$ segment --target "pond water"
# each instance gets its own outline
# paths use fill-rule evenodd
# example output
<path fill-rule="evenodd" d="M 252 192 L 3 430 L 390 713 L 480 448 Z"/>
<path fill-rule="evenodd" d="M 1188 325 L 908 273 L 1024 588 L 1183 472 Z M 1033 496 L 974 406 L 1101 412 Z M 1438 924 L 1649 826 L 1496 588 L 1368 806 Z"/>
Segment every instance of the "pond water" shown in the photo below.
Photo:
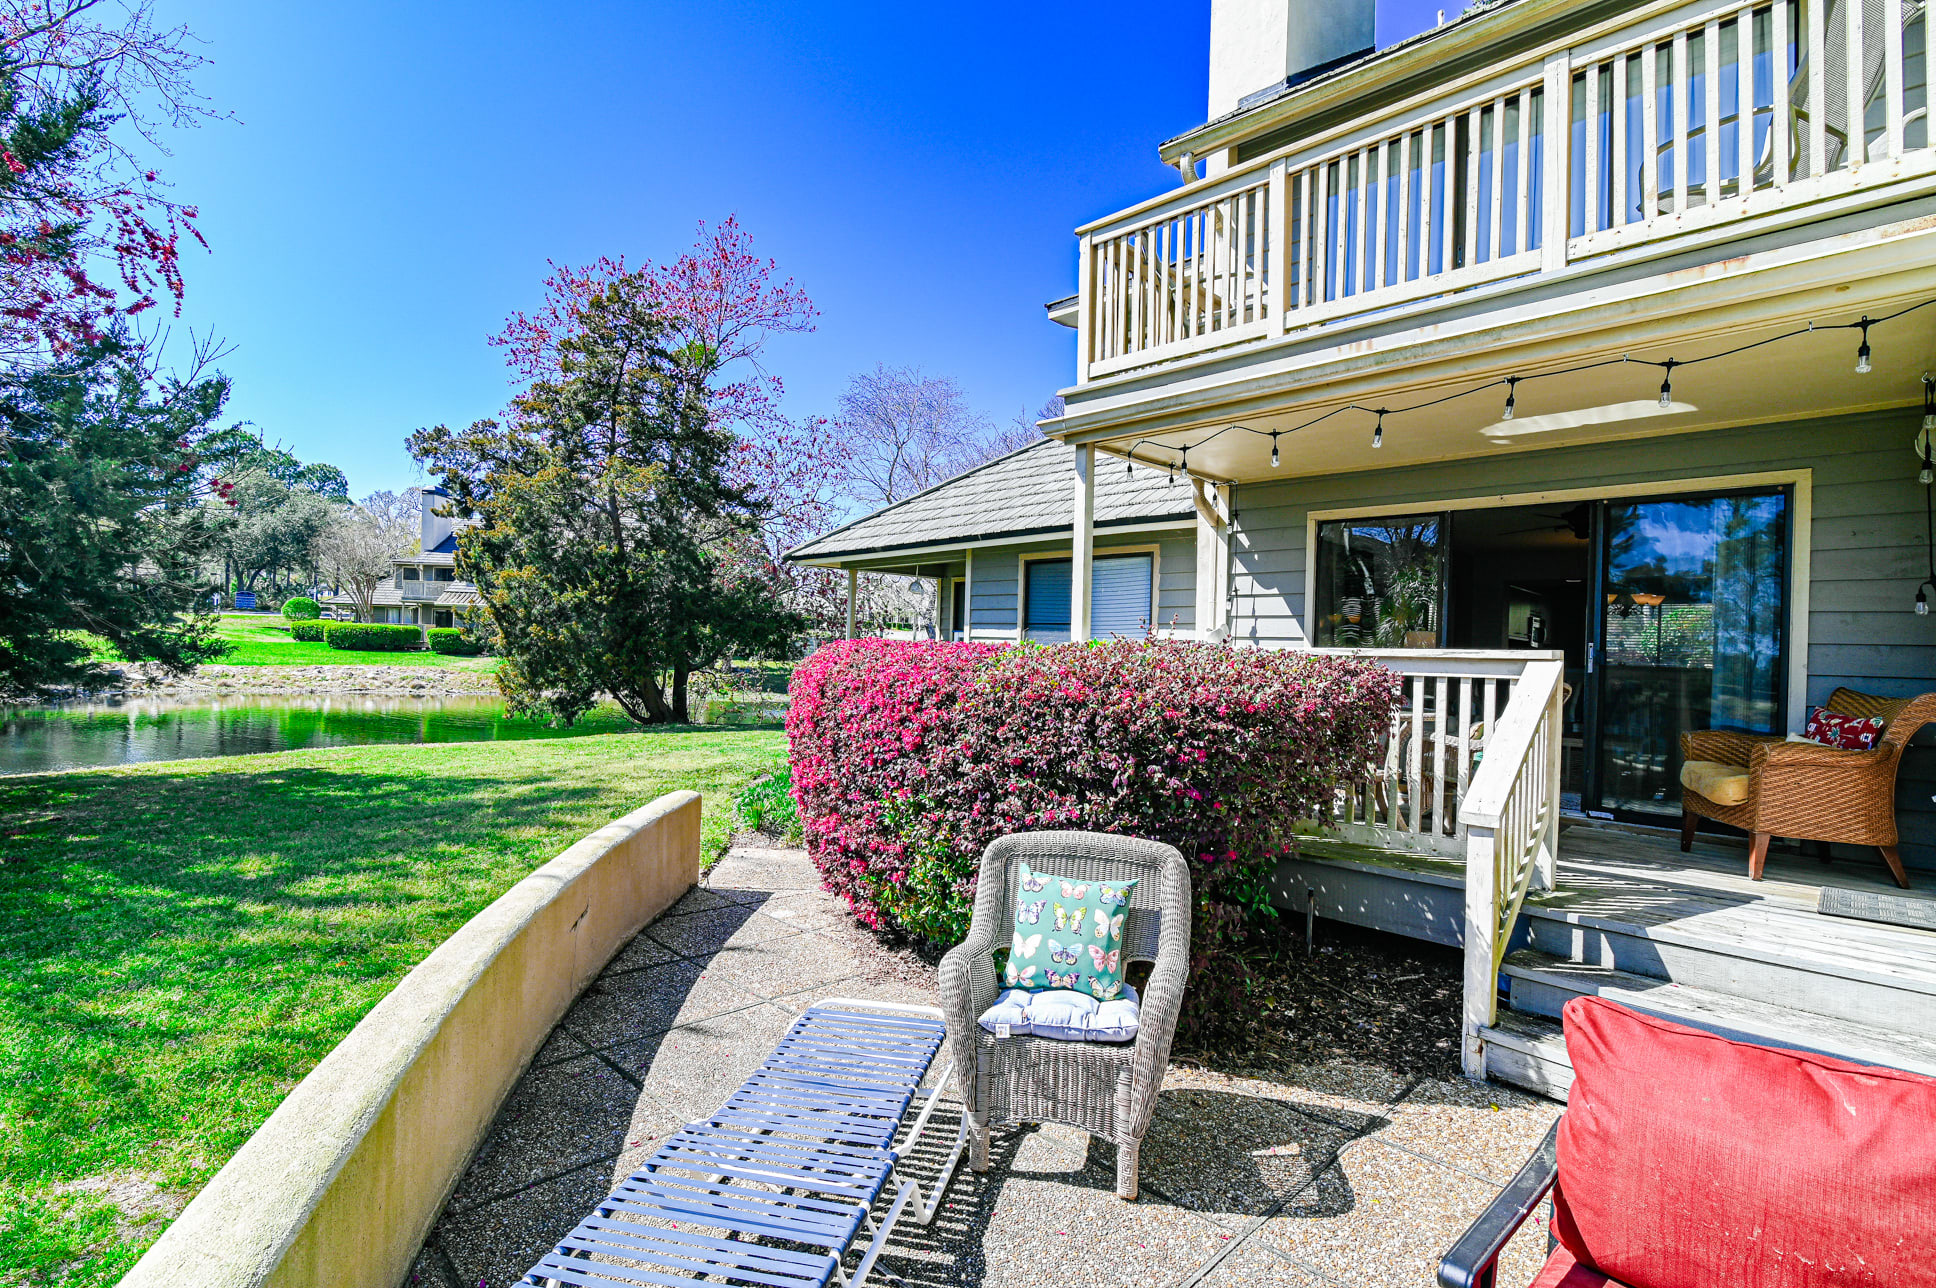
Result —
<path fill-rule="evenodd" d="M 128 699 L 0 708 L 0 775 L 297 749 L 383 743 L 422 743 L 524 739 L 616 732 L 633 727 L 613 708 L 594 709 L 569 730 L 552 729 L 542 722 L 506 717 L 501 699 L 486 697 L 416 698 L 342 694 L 326 696 L 252 697 L 191 701 Z"/>

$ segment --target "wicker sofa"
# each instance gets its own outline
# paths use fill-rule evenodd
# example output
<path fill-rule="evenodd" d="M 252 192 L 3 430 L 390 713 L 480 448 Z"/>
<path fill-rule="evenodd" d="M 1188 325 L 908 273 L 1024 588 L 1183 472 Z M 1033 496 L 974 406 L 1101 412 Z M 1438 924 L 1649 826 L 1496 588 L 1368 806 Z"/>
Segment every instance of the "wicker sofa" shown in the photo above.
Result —
<path fill-rule="evenodd" d="M 952 1056 L 967 1110 L 971 1168 L 987 1170 L 990 1127 L 1030 1122 L 1053 1122 L 1083 1130 L 1118 1145 L 1116 1193 L 1125 1200 L 1136 1198 L 1140 1143 L 1152 1118 L 1180 1011 L 1190 957 L 1191 885 L 1186 862 L 1175 848 L 1158 842 L 1092 832 L 1031 832 L 999 838 L 985 849 L 969 935 L 944 957 L 940 970 L 942 1006 Z M 1123 962 L 1153 962 L 1153 972 L 1142 991 L 1137 1036 L 1128 1043 L 1072 1041 L 1026 1035 L 996 1037 L 978 1024 L 1001 991 L 992 953 L 1012 936 L 1017 900 L 1017 864 L 1073 880 L 1137 881 L 1123 930 Z"/>
<path fill-rule="evenodd" d="M 1899 887 L 1910 884 L 1896 847 L 1895 780 L 1904 747 L 1919 729 L 1936 719 L 1936 692 L 1909 699 L 1887 699 L 1838 687 L 1825 705 L 1829 711 L 1852 716 L 1880 716 L 1889 721 L 1880 744 L 1874 750 L 1850 750 L 1766 736 L 1715 730 L 1692 731 L 1681 734 L 1682 760 L 1738 767 L 1747 776 L 1746 796 L 1737 803 L 1720 803 L 1684 785 L 1681 851 L 1689 850 L 1701 817 L 1721 822 L 1751 833 L 1750 877 L 1761 880 L 1770 842 L 1775 836 L 1877 847 Z"/>

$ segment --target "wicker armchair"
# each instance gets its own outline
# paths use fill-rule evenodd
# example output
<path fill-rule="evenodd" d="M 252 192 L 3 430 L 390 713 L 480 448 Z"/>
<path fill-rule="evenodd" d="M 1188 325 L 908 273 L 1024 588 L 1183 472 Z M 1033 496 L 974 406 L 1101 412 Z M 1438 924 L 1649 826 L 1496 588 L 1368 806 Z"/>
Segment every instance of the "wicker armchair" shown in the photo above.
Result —
<path fill-rule="evenodd" d="M 1897 848 L 1894 782 L 1904 746 L 1919 729 L 1936 719 L 1936 692 L 1909 699 L 1886 699 L 1838 687 L 1825 706 L 1833 712 L 1858 716 L 1881 716 L 1888 721 L 1882 741 L 1874 750 L 1848 750 L 1757 735 L 1710 730 L 1681 734 L 1682 760 L 1701 760 L 1746 767 L 1750 779 L 1746 799 L 1737 805 L 1719 804 L 1684 786 L 1681 850 L 1689 850 L 1700 818 L 1708 818 L 1751 832 L 1750 877 L 1761 880 L 1770 841 L 1774 836 L 1878 847 L 1898 886 L 1909 886 Z"/>
<path fill-rule="evenodd" d="M 972 1169 L 987 1170 L 990 1126 L 1050 1121 L 1080 1129 L 1117 1144 L 1117 1194 L 1128 1201 L 1137 1197 L 1139 1146 L 1151 1120 L 1179 1015 L 1189 960 L 1192 887 L 1184 858 L 1174 847 L 1157 842 L 1091 832 L 1033 832 L 999 838 L 985 849 L 968 939 L 947 953 L 940 967 L 940 991 L 950 1047 L 966 1107 Z M 1011 939 L 1017 899 L 1016 869 L 1021 860 L 1036 870 L 1079 880 L 1137 880 L 1123 935 L 1123 962 L 1152 961 L 1153 973 L 1141 992 L 1138 1036 L 1130 1043 L 1079 1042 L 1027 1036 L 995 1037 L 977 1022 L 1001 991 L 992 953 Z"/>

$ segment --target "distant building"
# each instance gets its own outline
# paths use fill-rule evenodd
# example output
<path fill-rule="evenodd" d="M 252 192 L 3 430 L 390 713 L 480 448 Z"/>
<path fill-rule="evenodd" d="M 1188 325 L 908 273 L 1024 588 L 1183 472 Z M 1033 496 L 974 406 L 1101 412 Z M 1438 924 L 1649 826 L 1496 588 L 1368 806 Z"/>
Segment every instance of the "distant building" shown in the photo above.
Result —
<path fill-rule="evenodd" d="M 450 498 L 440 487 L 423 489 L 419 551 L 394 558 L 390 582 L 378 588 L 373 597 L 373 620 L 380 623 L 411 624 L 426 628 L 457 626 L 463 614 L 481 602 L 474 584 L 454 577 L 455 535 L 462 522 L 436 511 Z M 321 602 L 340 613 L 355 613 L 354 598 L 344 594 L 321 596 Z"/>

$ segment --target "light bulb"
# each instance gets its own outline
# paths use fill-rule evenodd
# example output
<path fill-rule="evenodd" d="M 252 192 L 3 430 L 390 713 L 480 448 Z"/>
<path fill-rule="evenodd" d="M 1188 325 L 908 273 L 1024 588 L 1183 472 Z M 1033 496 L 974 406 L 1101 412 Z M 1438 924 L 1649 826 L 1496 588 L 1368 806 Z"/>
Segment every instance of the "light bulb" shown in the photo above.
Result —
<path fill-rule="evenodd" d="M 1508 421 L 1513 419 L 1515 415 L 1517 377 L 1508 378 L 1509 390 L 1502 415 L 1502 420 Z"/>
<path fill-rule="evenodd" d="M 1915 599 L 1914 612 L 1920 616 L 1926 616 L 1929 610 L 1927 597 L 1923 589 L 1919 587 Z"/>
<path fill-rule="evenodd" d="M 1926 460 L 1919 473 L 1918 482 L 1924 485 L 1928 485 L 1936 481 L 1936 467 L 1933 467 L 1931 462 Z"/>
<path fill-rule="evenodd" d="M 1871 358 L 1871 349 L 1868 338 L 1868 333 L 1870 324 L 1866 317 L 1859 323 L 1861 330 L 1862 337 L 1857 353 L 1857 359 L 1855 370 L 1856 374 L 1868 374 L 1872 371 Z"/>
<path fill-rule="evenodd" d="M 1279 452 L 1277 440 L 1277 434 L 1273 433 L 1271 437 L 1272 441 L 1270 463 L 1273 468 L 1278 468 L 1280 464 Z"/>
<path fill-rule="evenodd" d="M 1922 419 L 1922 428 L 1925 432 L 1936 431 L 1936 413 L 1931 413 L 1926 411 Z"/>
<path fill-rule="evenodd" d="M 1372 448 L 1377 449 L 1382 447 L 1382 436 L 1383 432 L 1382 419 L 1382 411 L 1375 427 L 1372 443 Z"/>
<path fill-rule="evenodd" d="M 1663 380 L 1657 405 L 1662 409 L 1670 409 L 1672 401 L 1671 377 Z"/>

